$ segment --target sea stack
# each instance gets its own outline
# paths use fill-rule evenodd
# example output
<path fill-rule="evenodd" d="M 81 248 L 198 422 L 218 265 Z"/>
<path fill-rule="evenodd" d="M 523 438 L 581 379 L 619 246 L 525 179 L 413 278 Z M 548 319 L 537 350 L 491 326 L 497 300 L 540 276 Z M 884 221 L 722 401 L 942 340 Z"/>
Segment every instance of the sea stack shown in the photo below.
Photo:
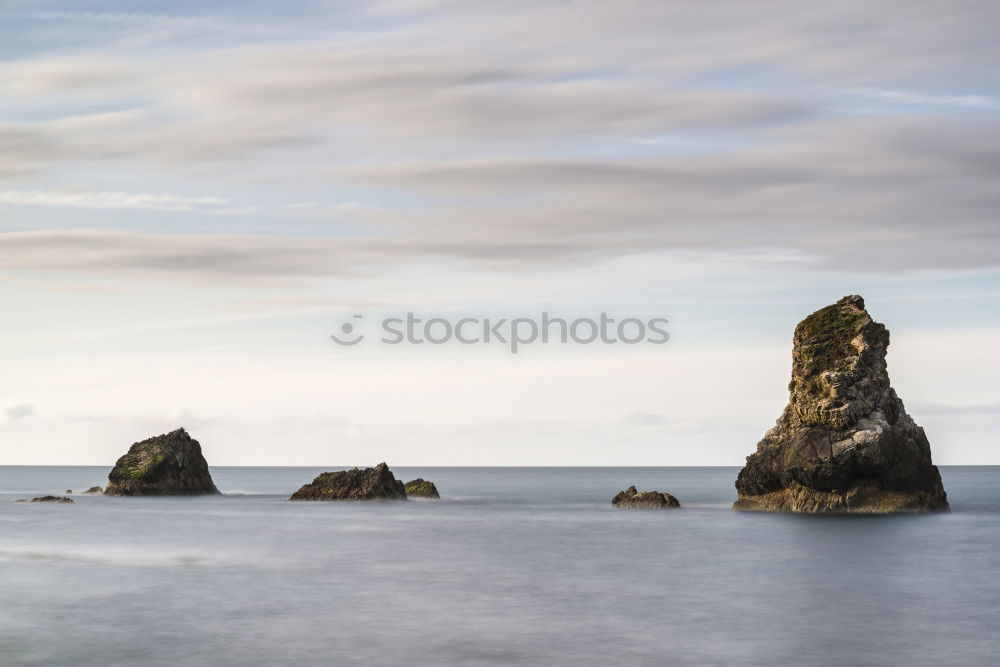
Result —
<path fill-rule="evenodd" d="M 737 510 L 815 513 L 875 513 L 947 511 L 948 504 L 937 467 L 932 464 L 930 447 L 924 431 L 912 420 L 890 384 L 886 363 L 889 331 L 869 316 L 862 297 L 853 294 L 814 313 L 798 324 L 794 332 L 789 403 L 773 428 L 767 432 L 737 477 Z"/>
<path fill-rule="evenodd" d="M 154 495 L 202 495 L 219 493 L 213 482 L 199 442 L 191 437 L 184 429 L 180 429 L 133 444 L 125 455 L 120 458 L 109 475 L 109 483 L 104 491 L 104 495 L 119 496 Z"/>
<path fill-rule="evenodd" d="M 310 483 L 303 486 L 289 498 L 294 501 L 350 501 L 373 500 L 405 500 L 407 496 L 403 482 L 396 479 L 384 461 L 373 468 L 357 469 L 322 473 Z"/>

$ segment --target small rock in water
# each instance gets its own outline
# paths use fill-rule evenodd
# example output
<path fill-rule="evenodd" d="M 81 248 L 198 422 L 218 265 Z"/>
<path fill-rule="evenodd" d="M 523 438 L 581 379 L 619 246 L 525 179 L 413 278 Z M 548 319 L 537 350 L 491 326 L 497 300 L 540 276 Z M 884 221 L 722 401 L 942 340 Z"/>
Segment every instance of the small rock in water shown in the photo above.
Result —
<path fill-rule="evenodd" d="M 30 502 L 34 503 L 37 502 L 64 503 L 73 503 L 74 501 L 70 498 L 66 497 L 62 497 L 50 495 L 40 497 L 32 498 Z"/>
<path fill-rule="evenodd" d="M 181 428 L 172 432 L 150 438 L 132 445 L 126 454 L 119 458 L 109 476 L 109 484 L 103 493 L 115 496 L 151 495 L 161 496 L 170 495 L 202 495 L 219 493 L 213 482 L 199 443 Z"/>
<path fill-rule="evenodd" d="M 405 489 L 407 497 L 416 497 L 438 499 L 440 498 L 439 492 L 434 484 L 421 478 L 417 478 L 405 484 Z"/>
<path fill-rule="evenodd" d="M 316 477 L 312 482 L 303 486 L 291 496 L 289 500 L 318 501 L 349 501 L 393 499 L 406 500 L 406 493 L 403 482 L 396 479 L 384 461 L 373 468 L 357 469 L 334 472 L 325 472 Z"/>
<path fill-rule="evenodd" d="M 64 491 L 66 492 L 64 493 L 68 494 L 72 494 L 73 493 L 71 489 L 68 489 Z"/>
<path fill-rule="evenodd" d="M 103 488 L 99 486 L 93 486 L 88 489 L 83 493 L 87 494 L 98 495 L 102 495 L 104 492 Z"/>
<path fill-rule="evenodd" d="M 637 491 L 635 486 L 630 486 L 627 490 L 619 492 L 611 501 L 612 505 L 619 508 L 642 509 L 667 509 L 680 507 L 679 501 L 669 493 L 656 491 Z"/>

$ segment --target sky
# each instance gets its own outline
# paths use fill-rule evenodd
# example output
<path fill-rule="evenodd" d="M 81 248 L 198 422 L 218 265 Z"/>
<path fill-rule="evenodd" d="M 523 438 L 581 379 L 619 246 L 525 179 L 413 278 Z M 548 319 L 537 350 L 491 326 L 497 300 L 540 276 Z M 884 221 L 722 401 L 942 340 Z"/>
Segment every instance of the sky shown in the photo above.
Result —
<path fill-rule="evenodd" d="M 460 2 L 417 0 L 350 2 L 60 2 L 7 0 L 0 10 L 0 464 L 110 465 L 132 442 L 182 426 L 200 441 L 211 465 L 652 465 L 741 465 L 786 403 L 792 329 L 805 315 L 848 294 L 863 294 L 871 314 L 893 332 L 888 361 L 894 388 L 929 437 L 937 464 L 1000 464 L 1000 353 L 1000 94 L 997 2 L 837 2 Z M 383 345 L 372 335 L 379 319 L 408 312 L 445 318 L 628 317 L 669 319 L 667 344 L 533 344 L 514 354 L 498 345 Z M 345 348 L 329 339 L 348 322 L 367 334 L 362 344 Z"/>

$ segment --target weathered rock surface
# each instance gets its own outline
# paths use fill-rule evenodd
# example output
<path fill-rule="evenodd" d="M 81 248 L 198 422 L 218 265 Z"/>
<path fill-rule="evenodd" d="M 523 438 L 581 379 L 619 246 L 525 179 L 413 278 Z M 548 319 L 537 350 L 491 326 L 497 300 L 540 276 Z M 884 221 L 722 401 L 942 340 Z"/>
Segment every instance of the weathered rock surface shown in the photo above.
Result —
<path fill-rule="evenodd" d="M 890 385 L 886 362 L 889 331 L 870 317 L 860 296 L 849 296 L 808 316 L 795 327 L 790 401 L 774 427 L 765 434 L 736 480 L 738 495 L 735 510 L 823 513 L 880 513 L 948 510 L 948 504 L 937 467 L 932 464 L 929 443 L 922 428 L 915 423 Z"/>
<path fill-rule="evenodd" d="M 85 494 L 98 495 L 102 495 L 104 492 L 103 488 L 99 486 L 93 486 L 88 489 L 84 492 Z"/>
<path fill-rule="evenodd" d="M 127 453 L 120 458 L 109 475 L 109 484 L 103 492 L 107 495 L 122 496 L 145 495 L 199 495 L 219 493 L 212 480 L 207 463 L 202 453 L 200 444 L 182 428 L 172 432 L 150 438 L 132 445 Z"/>
<path fill-rule="evenodd" d="M 611 504 L 616 507 L 634 509 L 661 509 L 680 508 L 680 503 L 676 498 L 668 493 L 656 491 L 637 491 L 635 486 L 630 486 L 629 488 L 616 494 L 611 500 Z"/>
<path fill-rule="evenodd" d="M 73 500 L 67 497 L 62 497 L 50 495 L 45 496 L 32 498 L 30 502 L 35 503 L 41 502 L 56 503 L 73 503 Z"/>
<path fill-rule="evenodd" d="M 438 490 L 434 484 L 421 478 L 418 478 L 405 483 L 404 487 L 407 497 L 415 497 L 439 499 L 440 497 Z"/>
<path fill-rule="evenodd" d="M 357 469 L 334 472 L 325 472 L 316 477 L 312 482 L 301 487 L 291 496 L 289 500 L 342 501 L 350 501 L 396 499 L 403 500 L 407 497 L 403 482 L 396 479 L 384 461 L 373 468 Z"/>

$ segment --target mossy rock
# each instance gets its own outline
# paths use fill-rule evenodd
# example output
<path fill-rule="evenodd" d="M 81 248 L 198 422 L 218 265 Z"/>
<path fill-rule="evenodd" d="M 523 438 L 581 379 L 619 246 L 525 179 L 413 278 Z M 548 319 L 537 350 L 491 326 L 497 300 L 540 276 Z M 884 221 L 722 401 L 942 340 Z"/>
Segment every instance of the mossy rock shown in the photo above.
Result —
<path fill-rule="evenodd" d="M 793 376 L 795 384 L 801 392 L 816 399 L 824 398 L 829 391 L 820 378 L 824 372 L 851 372 L 852 362 L 858 355 L 851 342 L 869 327 L 882 327 L 871 320 L 864 308 L 864 303 L 861 298 L 852 296 L 814 312 L 799 323 L 794 332 Z"/>
<path fill-rule="evenodd" d="M 35 503 L 55 503 L 59 504 L 74 503 L 73 499 L 66 497 L 62 497 L 50 495 L 32 498 L 30 502 Z"/>
<path fill-rule="evenodd" d="M 372 468 L 360 469 L 356 468 L 342 471 L 321 473 L 310 483 L 302 486 L 289 498 L 294 501 L 356 501 L 379 500 L 405 500 L 407 496 L 403 483 L 395 478 L 388 466 L 383 462 Z"/>
<path fill-rule="evenodd" d="M 617 494 L 611 499 L 611 504 L 616 507 L 626 509 L 672 509 L 681 507 L 679 501 L 669 493 L 656 491 L 638 491 L 634 485 Z"/>
<path fill-rule="evenodd" d="M 439 499 L 440 495 L 434 483 L 421 478 L 417 478 L 405 484 L 405 489 L 407 497 L 413 497 Z"/>
<path fill-rule="evenodd" d="M 861 514 L 948 510 L 948 503 L 938 469 L 933 465 L 927 435 L 911 418 L 890 383 L 886 360 L 890 337 L 888 329 L 870 317 L 862 297 L 852 294 L 809 315 L 794 329 L 789 402 L 775 424 L 760 441 L 736 479 L 738 497 L 734 507 L 739 510 Z"/>
<path fill-rule="evenodd" d="M 108 495 L 202 495 L 219 493 L 213 482 L 199 443 L 182 428 L 169 433 L 156 436 L 132 445 L 126 454 L 119 458 L 109 476 L 109 483 L 104 493 Z"/>

